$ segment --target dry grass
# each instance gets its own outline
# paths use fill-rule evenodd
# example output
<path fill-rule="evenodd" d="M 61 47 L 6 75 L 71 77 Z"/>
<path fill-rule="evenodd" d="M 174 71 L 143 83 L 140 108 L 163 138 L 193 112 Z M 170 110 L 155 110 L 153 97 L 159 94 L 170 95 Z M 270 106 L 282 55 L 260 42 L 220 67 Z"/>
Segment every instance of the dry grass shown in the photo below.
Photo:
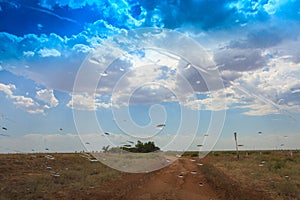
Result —
<path fill-rule="evenodd" d="M 230 152 L 218 152 L 217 156 L 210 156 L 206 158 L 207 162 L 206 168 L 204 168 L 204 172 L 208 179 L 210 179 L 214 184 L 219 185 L 227 192 L 227 199 L 235 199 L 232 194 L 237 192 L 238 199 L 249 199 L 252 193 L 260 196 L 260 199 L 275 199 L 282 200 L 288 199 L 295 200 L 300 198 L 300 152 L 294 152 L 292 158 L 288 152 L 276 151 L 267 151 L 261 155 L 256 152 L 249 153 L 243 152 L 240 160 L 237 160 L 235 156 Z M 236 185 L 235 191 L 229 186 L 233 184 Z"/>
<path fill-rule="evenodd" d="M 83 191 L 87 192 L 92 189 L 102 184 L 107 180 L 117 177 L 121 173 L 107 167 L 99 162 L 91 162 L 85 158 L 81 157 L 80 154 L 51 154 L 47 159 L 46 154 L 33 154 L 11 155 L 0 155 L 0 180 L 0 199 L 52 199 L 63 198 L 70 195 L 75 191 Z M 54 159 L 51 158 L 52 155 Z"/>
<path fill-rule="evenodd" d="M 91 162 L 81 154 L 52 154 L 48 156 L 45 154 L 10 154 L 6 155 L 0 155 L 0 199 L 113 199 L 119 199 L 127 195 L 127 193 L 139 186 L 141 182 L 149 180 L 153 174 L 128 174 L 119 172 L 108 167 L 99 162 Z M 241 159 L 237 160 L 233 152 L 213 152 L 202 161 L 206 164 L 198 168 L 201 168 L 208 181 L 222 195 L 223 199 L 277 199 L 275 200 L 289 199 L 294 200 L 299 199 L 300 193 L 300 152 L 294 152 L 292 158 L 287 152 L 273 151 L 266 151 L 261 155 L 257 152 L 249 152 L 247 157 L 245 152 L 241 152 Z M 139 155 L 138 160 L 145 160 L 144 155 Z M 156 157 L 150 156 L 148 160 L 152 159 L 156 160 Z M 189 155 L 194 155 L 192 151 Z"/>

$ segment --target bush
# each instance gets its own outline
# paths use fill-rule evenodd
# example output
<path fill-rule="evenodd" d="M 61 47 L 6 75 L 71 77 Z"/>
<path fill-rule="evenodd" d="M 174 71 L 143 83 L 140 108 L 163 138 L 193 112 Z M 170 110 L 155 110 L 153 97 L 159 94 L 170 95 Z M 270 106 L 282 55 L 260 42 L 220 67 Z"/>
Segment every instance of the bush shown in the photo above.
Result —
<path fill-rule="evenodd" d="M 282 160 L 276 159 L 274 159 L 270 161 L 268 167 L 269 170 L 272 171 L 277 171 L 285 167 L 286 162 Z"/>
<path fill-rule="evenodd" d="M 139 153 L 148 153 L 158 151 L 161 149 L 159 147 L 155 146 L 154 142 L 149 141 L 144 143 L 140 141 L 137 141 L 137 145 L 136 143 L 135 147 L 129 147 L 131 148 L 125 147 L 121 147 L 122 149 L 130 152 Z"/>

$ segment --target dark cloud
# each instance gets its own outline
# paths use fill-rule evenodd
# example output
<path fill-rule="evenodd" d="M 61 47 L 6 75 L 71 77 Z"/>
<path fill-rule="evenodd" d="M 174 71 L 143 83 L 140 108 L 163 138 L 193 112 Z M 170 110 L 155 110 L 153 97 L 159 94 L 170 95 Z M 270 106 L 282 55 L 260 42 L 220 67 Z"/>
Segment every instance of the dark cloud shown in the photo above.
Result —
<path fill-rule="evenodd" d="M 267 58 L 266 58 L 260 54 L 262 54 L 261 50 L 257 49 L 249 49 L 231 48 L 227 47 L 224 49 L 218 50 L 214 55 L 214 59 L 220 71 L 227 70 L 238 71 L 242 72 L 243 71 L 249 71 L 264 67 L 265 66 L 267 62 Z"/>
<path fill-rule="evenodd" d="M 280 30 L 272 29 L 258 29 L 260 30 L 253 31 L 248 33 L 248 34 L 245 40 L 240 40 L 232 41 L 229 46 L 232 48 L 268 48 L 274 46 L 278 44 L 282 41 L 282 39 L 280 35 L 281 34 Z"/>

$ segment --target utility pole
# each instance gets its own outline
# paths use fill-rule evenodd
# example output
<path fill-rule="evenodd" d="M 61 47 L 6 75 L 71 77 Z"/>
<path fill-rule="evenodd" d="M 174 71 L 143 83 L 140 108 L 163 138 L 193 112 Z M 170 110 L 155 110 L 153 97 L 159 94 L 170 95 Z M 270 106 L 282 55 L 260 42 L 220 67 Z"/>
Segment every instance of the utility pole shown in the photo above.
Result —
<path fill-rule="evenodd" d="M 262 147 L 260 147 L 260 152 L 259 153 L 261 157 L 262 154 Z M 262 132 L 260 131 L 258 133 L 260 137 L 262 134 Z M 260 145 L 261 143 L 261 138 L 260 140 Z"/>
<path fill-rule="evenodd" d="M 234 136 L 236 147 L 236 152 L 237 158 L 239 161 L 239 156 L 238 145 L 237 138 L 237 134 L 238 133 L 234 132 Z"/>

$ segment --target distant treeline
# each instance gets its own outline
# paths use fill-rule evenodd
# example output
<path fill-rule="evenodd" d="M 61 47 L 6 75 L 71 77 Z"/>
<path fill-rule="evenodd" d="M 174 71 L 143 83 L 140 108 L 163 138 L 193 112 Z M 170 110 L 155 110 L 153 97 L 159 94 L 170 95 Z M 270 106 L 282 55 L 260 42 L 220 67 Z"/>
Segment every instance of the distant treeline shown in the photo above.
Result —
<path fill-rule="evenodd" d="M 126 145 L 125 145 L 121 147 L 115 147 L 108 150 L 108 152 L 119 152 L 120 150 L 121 149 L 129 152 L 138 153 L 146 153 L 158 151 L 161 149 L 155 145 L 154 142 L 151 141 L 143 143 L 144 142 L 138 141 L 137 142 L 135 145 L 136 146 Z"/>

